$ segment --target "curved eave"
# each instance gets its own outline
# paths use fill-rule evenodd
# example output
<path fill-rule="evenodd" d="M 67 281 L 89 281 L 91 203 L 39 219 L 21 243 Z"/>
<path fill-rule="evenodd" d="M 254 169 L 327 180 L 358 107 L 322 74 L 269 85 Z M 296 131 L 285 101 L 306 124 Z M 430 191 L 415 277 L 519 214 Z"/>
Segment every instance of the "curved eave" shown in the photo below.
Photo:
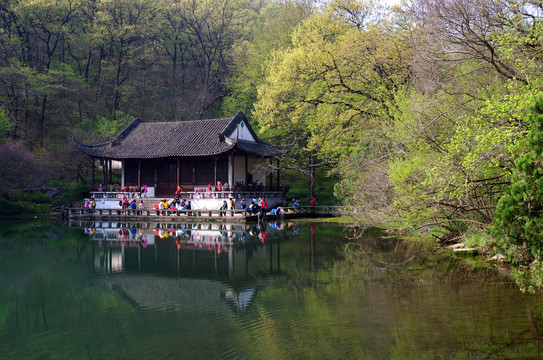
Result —
<path fill-rule="evenodd" d="M 256 143 L 239 140 L 236 145 L 238 149 L 242 151 L 247 153 L 252 154 L 263 157 L 279 157 L 284 155 L 292 149 L 293 145 L 283 146 L 278 146 L 267 143 L 263 141 Z"/>

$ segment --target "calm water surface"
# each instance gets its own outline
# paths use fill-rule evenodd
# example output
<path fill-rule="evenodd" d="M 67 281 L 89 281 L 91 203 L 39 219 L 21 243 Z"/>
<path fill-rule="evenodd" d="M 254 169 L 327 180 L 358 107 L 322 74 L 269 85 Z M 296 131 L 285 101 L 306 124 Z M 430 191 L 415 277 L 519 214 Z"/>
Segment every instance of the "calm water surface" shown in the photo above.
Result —
<path fill-rule="evenodd" d="M 39 220 L 31 222 L 2 222 L 0 230 L 0 359 L 539 359 L 543 336 L 543 303 L 540 295 L 523 294 L 506 278 L 491 267 L 477 268 L 473 262 L 424 252 L 413 245 L 393 239 L 384 239 L 374 232 L 366 232 L 362 238 L 353 240 L 353 231 L 347 227 L 327 224 L 295 223 L 252 225 L 129 224 L 105 223 L 60 225 Z"/>

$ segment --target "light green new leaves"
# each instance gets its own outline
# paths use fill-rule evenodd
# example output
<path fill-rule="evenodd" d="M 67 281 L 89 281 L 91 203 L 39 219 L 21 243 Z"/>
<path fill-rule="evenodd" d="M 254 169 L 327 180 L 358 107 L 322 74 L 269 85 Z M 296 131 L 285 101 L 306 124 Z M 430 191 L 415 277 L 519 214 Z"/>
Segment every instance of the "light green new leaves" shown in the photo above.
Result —
<path fill-rule="evenodd" d="M 391 119 L 390 115 L 394 106 L 394 93 L 406 82 L 408 66 L 401 58 L 404 49 L 398 38 L 380 28 L 370 27 L 364 30 L 336 19 L 329 13 L 320 13 L 309 18 L 295 32 L 292 39 L 294 48 L 276 53 L 272 61 L 266 84 L 259 89 L 259 101 L 255 106 L 255 114 L 264 130 L 290 123 L 307 135 L 307 149 L 318 151 L 320 156 L 333 163 L 350 154 L 359 141 L 364 138 L 364 132 L 378 126 L 386 125 Z"/>

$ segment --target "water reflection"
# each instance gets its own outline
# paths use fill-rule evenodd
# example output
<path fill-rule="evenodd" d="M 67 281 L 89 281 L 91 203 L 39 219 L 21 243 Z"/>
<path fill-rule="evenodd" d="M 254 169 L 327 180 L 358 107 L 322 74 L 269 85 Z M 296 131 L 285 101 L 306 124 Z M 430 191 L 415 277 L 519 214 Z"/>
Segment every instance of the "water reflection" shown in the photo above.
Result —
<path fill-rule="evenodd" d="M 194 359 L 376 359 L 539 358 L 543 325 L 543 297 L 524 294 L 490 267 L 481 268 L 440 253 L 422 251 L 411 242 L 381 238 L 376 231 L 355 240 L 353 230 L 336 225 L 299 223 L 251 225 L 200 224 L 78 223 L 72 228 L 36 222 L 0 226 L 0 338 L 0 358 L 127 359 L 187 358 Z"/>
<path fill-rule="evenodd" d="M 281 245 L 282 233 L 288 230 L 299 236 L 300 230 L 298 226 L 279 223 L 229 224 L 217 223 L 139 223 L 97 222 L 91 223 L 79 222 L 71 226 L 81 226 L 84 232 L 91 239 L 93 271 L 96 276 L 93 285 L 112 289 L 133 306 L 138 308 L 183 307 L 197 310 L 227 308 L 234 313 L 243 314 L 248 308 L 258 291 L 271 282 L 278 281 L 284 275 L 281 270 Z M 311 231 L 308 253 L 310 271 L 315 270 L 315 226 Z"/>
<path fill-rule="evenodd" d="M 123 271 L 155 271 L 165 273 L 175 272 L 179 275 L 217 278 L 246 279 L 250 274 L 257 275 L 261 273 L 271 274 L 280 273 L 278 257 L 280 248 L 279 241 L 268 242 L 268 231 L 280 231 L 276 225 L 269 230 L 266 224 L 241 225 L 237 224 L 163 224 L 137 223 L 133 224 L 115 223 L 96 223 L 84 228 L 85 233 L 93 240 L 94 270 L 109 273 Z"/>

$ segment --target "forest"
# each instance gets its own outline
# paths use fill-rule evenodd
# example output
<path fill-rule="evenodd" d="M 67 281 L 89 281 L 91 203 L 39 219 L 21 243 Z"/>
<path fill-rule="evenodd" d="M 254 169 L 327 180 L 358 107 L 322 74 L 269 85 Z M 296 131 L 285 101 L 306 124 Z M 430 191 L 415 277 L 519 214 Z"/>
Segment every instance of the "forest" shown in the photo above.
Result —
<path fill-rule="evenodd" d="M 284 170 L 294 172 L 308 181 L 310 193 L 323 181 L 338 202 L 356 211 L 358 226 L 395 222 L 414 233 L 432 233 L 440 242 L 461 241 L 483 248 L 489 254 L 503 254 L 511 264 L 525 266 L 517 274 L 529 290 L 543 284 L 543 96 L 543 4 L 541 0 L 409 0 L 393 6 L 371 0 L 295 1 L 291 0 L 1 0 L 0 13 L 0 201 L 7 201 L 14 190 L 43 188 L 49 186 L 89 186 L 90 164 L 73 146 L 72 135 L 96 143 L 112 138 L 136 117 L 148 121 L 177 121 L 231 116 L 238 111 L 244 112 L 262 138 L 284 144 L 296 140 L 296 146 L 281 163 Z"/>

